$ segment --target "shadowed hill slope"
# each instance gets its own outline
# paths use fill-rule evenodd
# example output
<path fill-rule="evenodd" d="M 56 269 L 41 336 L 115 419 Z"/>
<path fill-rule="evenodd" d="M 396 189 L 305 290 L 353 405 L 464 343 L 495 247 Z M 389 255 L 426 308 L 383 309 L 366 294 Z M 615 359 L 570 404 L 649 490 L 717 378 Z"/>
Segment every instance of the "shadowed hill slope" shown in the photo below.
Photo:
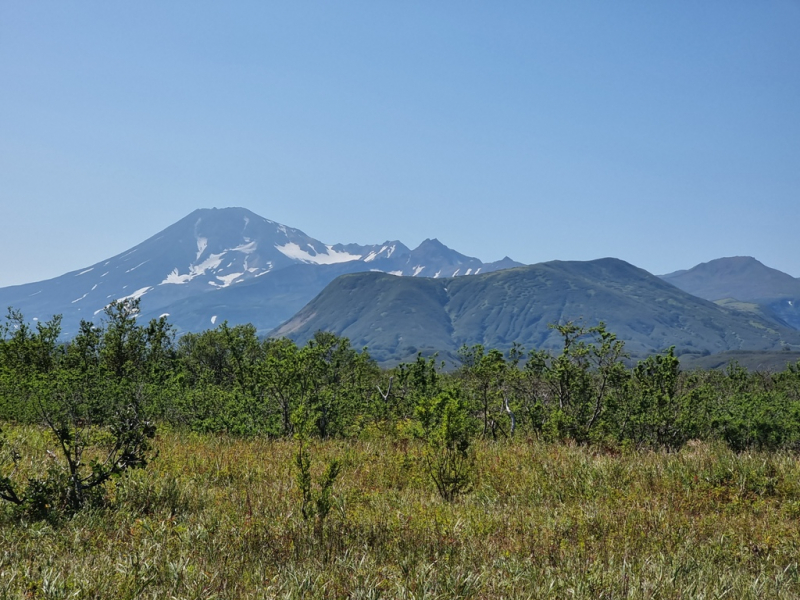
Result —
<path fill-rule="evenodd" d="M 728 310 L 682 291 L 643 270 L 618 259 L 608 258 L 585 262 L 556 261 L 463 278 L 427 280 L 395 277 L 377 272 L 340 276 L 295 316 L 271 334 L 304 342 L 320 329 L 349 337 L 355 346 L 367 346 L 378 360 L 392 362 L 412 357 L 417 351 L 441 353 L 452 356 L 462 344 L 479 344 L 506 350 L 516 341 L 528 348 L 557 348 L 561 338 L 548 324 L 581 319 L 588 327 L 602 321 L 625 342 L 629 352 L 638 357 L 675 345 L 681 353 L 709 354 L 731 350 L 777 350 L 787 347 L 800 349 L 800 334 L 761 317 Z"/>

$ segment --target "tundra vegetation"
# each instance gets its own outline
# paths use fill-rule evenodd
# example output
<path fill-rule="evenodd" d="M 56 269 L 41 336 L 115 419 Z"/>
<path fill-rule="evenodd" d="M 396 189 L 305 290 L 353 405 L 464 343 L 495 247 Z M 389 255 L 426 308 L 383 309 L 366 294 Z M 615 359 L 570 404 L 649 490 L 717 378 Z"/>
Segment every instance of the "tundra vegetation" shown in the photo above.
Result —
<path fill-rule="evenodd" d="M 258 340 L 253 327 L 226 325 L 176 339 L 166 320 L 138 323 L 136 301 L 110 305 L 101 326 L 84 323 L 74 340 L 59 343 L 59 318 L 30 327 L 19 313 L 10 311 L 3 327 L 0 354 L 0 598 L 422 598 L 455 597 L 609 598 L 800 597 L 800 463 L 800 364 L 778 373 L 753 373 L 734 366 L 722 372 L 682 372 L 672 349 L 629 366 L 622 342 L 604 328 L 569 322 L 553 325 L 564 341 L 559 353 L 462 347 L 460 368 L 445 373 L 435 357 L 422 357 L 387 371 L 341 337 L 321 332 L 302 348 L 285 339 Z"/>

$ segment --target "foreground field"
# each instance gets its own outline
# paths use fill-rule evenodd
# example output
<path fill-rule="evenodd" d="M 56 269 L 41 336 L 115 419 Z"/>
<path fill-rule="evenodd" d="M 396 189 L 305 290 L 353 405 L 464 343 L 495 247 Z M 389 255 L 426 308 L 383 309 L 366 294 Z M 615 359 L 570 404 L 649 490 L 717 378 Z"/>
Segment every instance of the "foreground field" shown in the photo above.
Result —
<path fill-rule="evenodd" d="M 423 470 L 420 445 L 389 440 L 311 443 L 310 449 L 315 476 L 335 457 L 343 467 L 334 487 L 334 506 L 321 530 L 303 520 L 295 476 L 297 442 L 161 433 L 155 442 L 161 454 L 147 469 L 130 473 L 111 486 L 109 508 L 82 512 L 65 522 L 23 522 L 5 505 L 0 513 L 0 598 L 750 598 L 799 598 L 800 527 L 800 466 L 794 454 L 735 454 L 721 446 L 691 443 L 678 453 L 606 453 L 590 448 L 528 440 L 476 444 L 478 473 L 474 491 L 451 504 L 441 500 Z M 46 440 L 33 428 L 6 428 L 8 438 L 37 446 L 40 465 L 46 461 Z"/>

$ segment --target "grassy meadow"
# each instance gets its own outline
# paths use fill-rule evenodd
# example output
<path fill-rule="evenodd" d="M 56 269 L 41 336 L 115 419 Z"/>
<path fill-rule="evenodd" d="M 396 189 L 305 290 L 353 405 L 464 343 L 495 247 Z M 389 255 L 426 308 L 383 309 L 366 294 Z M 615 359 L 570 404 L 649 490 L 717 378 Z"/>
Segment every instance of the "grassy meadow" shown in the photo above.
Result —
<path fill-rule="evenodd" d="M 692 442 L 675 452 L 651 451 L 614 452 L 588 446 L 517 438 L 512 441 L 475 441 L 476 473 L 474 489 L 450 504 L 440 499 L 424 468 L 422 443 L 386 437 L 368 440 L 312 441 L 309 446 L 315 483 L 331 459 L 339 459 L 342 470 L 333 487 L 333 507 L 322 525 L 303 519 L 296 478 L 298 442 L 161 431 L 154 442 L 159 454 L 146 469 L 129 471 L 109 486 L 108 507 L 81 511 L 71 518 L 27 522 L 6 503 L 0 509 L 0 598 L 221 598 L 800 598 L 800 466 L 794 453 L 734 453 L 722 444 Z M 53 459 L 45 453 L 52 440 L 33 426 L 8 426 L 4 431 L 9 442 L 26 447 L 24 470 L 41 471 Z"/>

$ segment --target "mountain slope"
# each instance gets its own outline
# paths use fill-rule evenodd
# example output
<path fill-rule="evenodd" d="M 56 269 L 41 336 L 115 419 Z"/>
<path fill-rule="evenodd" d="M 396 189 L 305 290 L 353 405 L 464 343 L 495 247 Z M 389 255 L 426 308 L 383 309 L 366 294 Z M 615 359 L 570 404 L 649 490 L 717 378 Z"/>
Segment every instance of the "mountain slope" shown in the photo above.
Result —
<path fill-rule="evenodd" d="M 676 272 L 660 276 L 666 281 L 687 292 L 705 299 L 719 302 L 735 308 L 730 299 L 756 306 L 744 306 L 740 304 L 739 308 L 746 311 L 755 311 L 781 324 L 800 329 L 800 280 L 780 271 L 766 266 L 753 257 L 728 257 L 702 263 L 690 269 Z"/>
<path fill-rule="evenodd" d="M 310 301 L 327 285 L 339 275 L 364 271 L 363 262 L 349 262 L 333 265 L 295 264 L 266 274 L 258 278 L 206 294 L 194 295 L 156 309 L 146 309 L 142 311 L 142 318 L 148 320 L 167 313 L 170 323 L 180 331 L 202 331 L 227 320 L 231 325 L 249 323 L 255 326 L 259 335 L 264 335 L 289 318 Z"/>
<path fill-rule="evenodd" d="M 254 322 L 263 330 L 269 330 L 296 312 L 340 273 L 377 270 L 412 276 L 450 276 L 518 265 L 509 261 L 486 265 L 477 259 L 462 255 L 437 242 L 436 253 L 429 252 L 429 240 L 413 251 L 399 241 L 388 241 L 378 245 L 325 244 L 298 230 L 261 217 L 243 208 L 199 209 L 134 247 L 114 257 L 49 280 L 0 289 L 0 307 L 10 306 L 21 310 L 27 319 L 48 319 L 54 314 L 63 314 L 64 334 L 68 337 L 76 332 L 80 319 L 96 320 L 111 301 L 127 298 L 140 298 L 143 316 L 152 317 L 167 313 L 182 331 L 204 329 L 226 318 L 233 322 Z M 229 290 L 249 285 L 241 294 Z"/>
<path fill-rule="evenodd" d="M 697 265 L 691 269 L 679 271 L 660 276 L 666 281 L 692 294 L 712 301 L 728 298 L 733 298 L 747 302 L 756 302 L 760 300 L 784 297 L 800 296 L 800 280 L 780 271 L 766 266 L 753 257 L 729 257 L 714 260 Z"/>
<path fill-rule="evenodd" d="M 676 345 L 679 352 L 705 354 L 733 350 L 776 350 L 787 346 L 800 348 L 800 334 L 757 316 L 731 311 L 684 292 L 654 276 L 623 261 L 609 258 L 586 262 L 555 261 L 464 278 L 424 280 L 397 278 L 381 273 L 352 274 L 338 278 L 300 312 L 272 333 L 304 342 L 320 329 L 347 336 L 355 346 L 366 345 L 380 361 L 401 360 L 420 350 L 453 353 L 464 343 L 507 349 L 516 341 L 528 348 L 557 348 L 561 340 L 548 324 L 581 319 L 588 326 L 604 321 L 634 355 L 644 355 Z"/>

